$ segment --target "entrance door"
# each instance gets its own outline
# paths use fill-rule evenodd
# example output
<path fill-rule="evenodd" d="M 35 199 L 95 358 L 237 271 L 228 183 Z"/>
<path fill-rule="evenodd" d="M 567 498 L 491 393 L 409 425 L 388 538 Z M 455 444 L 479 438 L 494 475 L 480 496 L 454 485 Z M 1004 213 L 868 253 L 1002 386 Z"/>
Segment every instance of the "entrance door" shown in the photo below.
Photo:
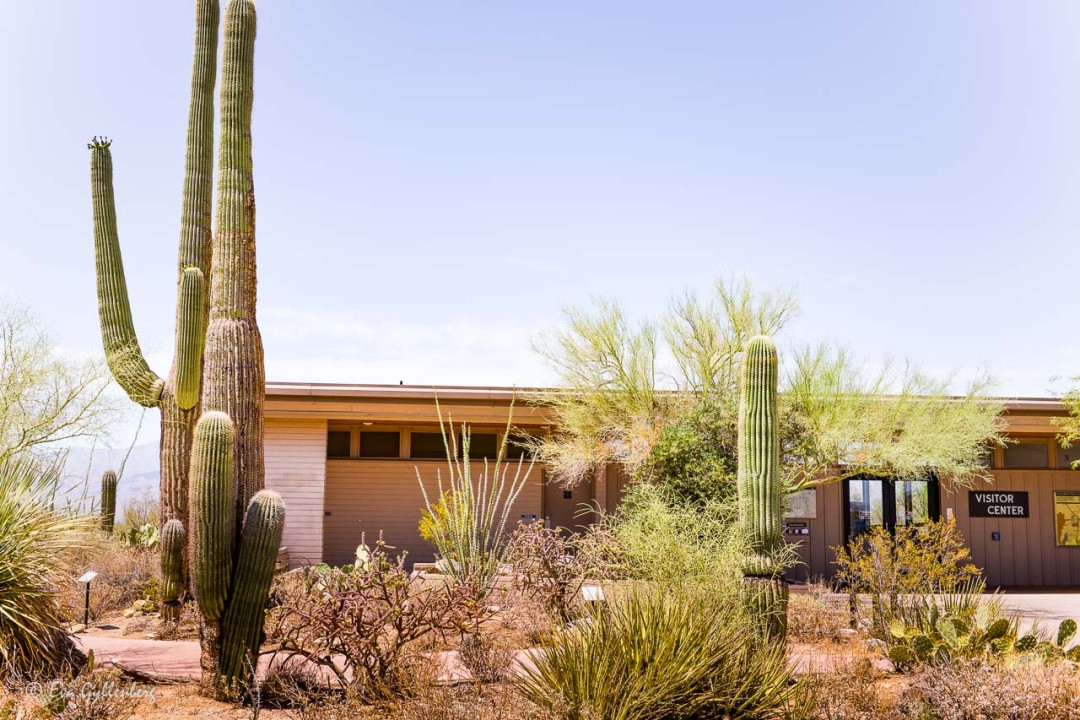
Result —
<path fill-rule="evenodd" d="M 876 478 L 851 478 L 844 483 L 845 536 L 849 542 L 878 527 L 883 527 L 893 533 L 897 526 L 920 525 L 939 517 L 939 497 L 937 480 L 892 480 Z"/>

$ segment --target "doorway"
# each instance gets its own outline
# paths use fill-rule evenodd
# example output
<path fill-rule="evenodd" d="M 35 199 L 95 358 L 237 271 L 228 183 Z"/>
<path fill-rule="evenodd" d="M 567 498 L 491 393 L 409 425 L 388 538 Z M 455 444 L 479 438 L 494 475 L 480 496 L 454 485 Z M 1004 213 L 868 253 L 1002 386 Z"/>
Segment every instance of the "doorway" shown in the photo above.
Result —
<path fill-rule="evenodd" d="M 847 479 L 843 484 L 843 503 L 846 541 L 850 542 L 878 527 L 884 528 L 892 534 L 898 526 L 917 526 L 939 518 L 940 514 L 939 482 L 935 479 L 923 480 L 898 480 L 867 477 Z"/>

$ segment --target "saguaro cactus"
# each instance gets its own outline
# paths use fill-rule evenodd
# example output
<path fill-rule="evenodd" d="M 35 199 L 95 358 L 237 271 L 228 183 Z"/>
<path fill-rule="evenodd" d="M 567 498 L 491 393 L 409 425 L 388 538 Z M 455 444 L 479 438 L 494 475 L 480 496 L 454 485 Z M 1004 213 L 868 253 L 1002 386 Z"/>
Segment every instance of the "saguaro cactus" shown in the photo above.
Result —
<path fill-rule="evenodd" d="M 783 497 L 780 474 L 778 410 L 777 406 L 778 360 L 775 343 L 767 336 L 756 336 L 749 341 L 745 350 L 741 382 L 738 427 L 738 483 L 740 523 L 750 539 L 750 555 L 744 563 L 744 583 L 748 606 L 763 640 L 783 642 L 786 632 L 787 586 L 782 577 L 783 568 L 778 562 L 777 553 L 783 543 L 782 530 Z"/>
<path fill-rule="evenodd" d="M 210 411 L 203 414 L 196 427 L 191 472 L 191 495 L 194 526 L 192 569 L 196 596 L 202 617 L 201 639 L 204 687 L 217 696 L 226 696 L 249 677 L 248 658 L 257 657 L 263 627 L 264 613 L 284 524 L 284 506 L 278 493 L 262 490 L 251 499 L 240 531 L 238 549 L 234 543 L 232 498 L 234 494 L 232 460 L 234 437 L 232 423 L 224 413 Z"/>
<path fill-rule="evenodd" d="M 113 532 L 115 522 L 116 508 L 116 497 L 118 481 L 118 476 L 114 470 L 108 469 L 103 473 L 101 483 L 101 522 L 103 531 L 109 534 Z"/>
<path fill-rule="evenodd" d="M 187 524 L 187 476 L 192 429 L 199 414 L 202 356 L 208 307 L 208 288 L 205 279 L 210 267 L 211 219 L 213 180 L 214 108 L 219 17 L 219 0 L 197 0 L 195 4 L 195 45 L 188 119 L 177 275 L 176 347 L 171 372 L 164 380 L 149 368 L 135 334 L 117 232 L 110 140 L 95 138 L 90 144 L 98 303 L 102 337 L 107 361 L 116 380 L 134 402 L 161 410 L 160 472 L 162 521 L 177 519 Z"/>

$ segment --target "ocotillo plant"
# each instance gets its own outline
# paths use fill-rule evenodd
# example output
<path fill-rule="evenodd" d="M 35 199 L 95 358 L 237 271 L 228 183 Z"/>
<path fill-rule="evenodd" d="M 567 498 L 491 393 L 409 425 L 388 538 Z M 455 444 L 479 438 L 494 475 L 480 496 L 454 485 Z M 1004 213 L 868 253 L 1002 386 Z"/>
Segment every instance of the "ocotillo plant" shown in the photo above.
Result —
<path fill-rule="evenodd" d="M 202 618 L 201 628 L 203 687 L 217 697 L 228 697 L 250 681 L 250 671 L 258 654 L 268 593 L 273 576 L 284 523 L 284 506 L 278 493 L 261 490 L 250 501 L 239 534 L 239 546 L 234 543 L 232 498 L 235 492 L 233 477 L 234 428 L 228 416 L 221 412 L 209 411 L 203 414 L 196 426 L 191 467 L 191 493 L 193 526 L 192 565 L 195 592 Z"/>
<path fill-rule="evenodd" d="M 133 324 L 118 237 L 112 175 L 110 140 L 96 138 L 90 143 L 97 288 L 102 337 L 107 361 L 116 380 L 134 402 L 161 410 L 160 474 L 162 522 L 175 519 L 187 524 L 187 482 L 191 436 L 199 411 L 202 357 L 208 306 L 207 276 L 210 268 L 211 222 L 213 178 L 214 104 L 219 17 L 219 0 L 195 0 L 195 44 L 188 118 L 177 274 L 176 348 L 170 373 L 164 380 L 150 369 L 143 354 Z"/>
<path fill-rule="evenodd" d="M 101 483 L 101 522 L 102 528 L 105 533 L 111 534 L 114 528 L 116 511 L 116 497 L 118 481 L 118 476 L 114 470 L 108 469 L 103 473 Z"/>
<path fill-rule="evenodd" d="M 787 586 L 782 576 L 784 568 L 777 555 L 783 543 L 782 530 L 783 497 L 780 475 L 779 415 L 777 406 L 778 358 L 775 343 L 767 336 L 756 336 L 749 341 L 745 350 L 741 381 L 738 426 L 738 486 L 740 523 L 750 542 L 750 554 L 744 565 L 744 586 L 749 610 L 762 640 L 769 642 L 783 642 L 786 632 Z"/>

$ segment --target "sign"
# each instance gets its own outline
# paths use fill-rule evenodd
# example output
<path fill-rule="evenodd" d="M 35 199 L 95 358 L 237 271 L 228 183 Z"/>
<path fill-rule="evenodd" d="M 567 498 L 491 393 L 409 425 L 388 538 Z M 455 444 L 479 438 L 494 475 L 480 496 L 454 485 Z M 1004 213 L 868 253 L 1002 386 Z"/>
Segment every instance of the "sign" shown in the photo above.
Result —
<path fill-rule="evenodd" d="M 1055 534 L 1057 547 L 1080 547 L 1080 492 L 1054 491 Z"/>
<path fill-rule="evenodd" d="M 1026 518 L 1030 516 L 1029 512 L 1028 491 L 969 491 L 969 516 L 975 518 Z"/>
<path fill-rule="evenodd" d="M 784 517 L 807 519 L 816 519 L 817 516 L 816 489 L 812 488 L 788 494 L 786 497 Z"/>

